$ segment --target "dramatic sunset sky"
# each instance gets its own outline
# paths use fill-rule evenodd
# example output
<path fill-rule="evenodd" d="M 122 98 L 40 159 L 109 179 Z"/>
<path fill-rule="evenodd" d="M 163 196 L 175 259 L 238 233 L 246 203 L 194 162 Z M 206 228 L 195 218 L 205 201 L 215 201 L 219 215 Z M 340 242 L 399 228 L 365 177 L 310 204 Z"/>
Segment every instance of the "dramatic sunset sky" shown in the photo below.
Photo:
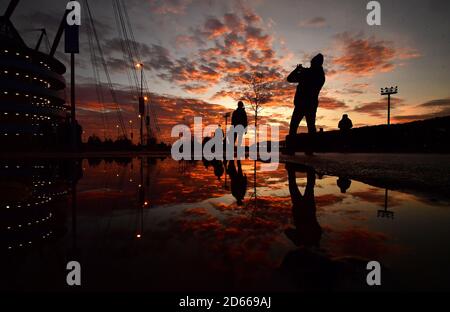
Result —
<path fill-rule="evenodd" d="M 152 93 L 151 102 L 157 113 L 161 131 L 161 138 L 169 138 L 171 126 L 180 123 L 191 123 L 193 116 L 204 116 L 207 122 L 224 122 L 221 116 L 236 106 L 236 90 L 240 88 L 239 78 L 242 74 L 258 70 L 276 84 L 272 101 L 266 104 L 262 112 L 262 122 L 279 124 L 282 134 L 286 133 L 293 107 L 292 99 L 296 86 L 285 83 L 286 76 L 299 62 L 309 67 L 309 58 L 319 52 L 325 55 L 324 66 L 327 80 L 321 94 L 317 125 L 327 130 L 335 129 L 342 114 L 348 113 L 355 126 L 382 124 L 386 122 L 386 99 L 380 96 L 380 87 L 399 85 L 399 93 L 393 102 L 392 119 L 395 123 L 450 114 L 450 18 L 450 1 L 380 1 L 382 12 L 382 26 L 369 26 L 366 22 L 366 1 L 296 0 L 260 0 L 238 1 L 190 0 L 125 0 L 145 67 L 145 73 Z M 77 68 L 78 117 L 86 132 L 85 136 L 95 133 L 101 136 L 105 127 L 109 136 L 116 136 L 117 115 L 108 96 L 104 105 L 98 103 L 96 95 L 87 37 L 82 24 L 81 47 Z M 118 91 L 126 125 L 130 119 L 137 130 L 137 101 L 129 86 L 111 0 L 90 1 L 102 44 Z M 45 27 L 52 41 L 65 7 L 65 1 L 47 0 L 38 1 L 22 0 L 11 19 L 31 47 L 39 37 L 29 29 Z M 58 58 L 68 65 L 62 41 Z M 1 0 L 0 11 L 4 11 L 9 0 Z M 101 112 L 105 106 L 107 110 L 104 123 Z"/>

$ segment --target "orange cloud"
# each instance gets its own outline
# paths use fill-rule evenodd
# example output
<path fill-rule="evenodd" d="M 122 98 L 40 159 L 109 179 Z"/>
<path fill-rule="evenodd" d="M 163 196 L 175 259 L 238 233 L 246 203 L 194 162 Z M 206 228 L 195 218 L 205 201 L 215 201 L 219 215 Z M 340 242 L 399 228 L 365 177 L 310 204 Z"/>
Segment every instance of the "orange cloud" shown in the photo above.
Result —
<path fill-rule="evenodd" d="M 347 33 L 337 34 L 336 38 L 342 46 L 343 54 L 333 60 L 334 65 L 338 66 L 340 70 L 349 73 L 359 75 L 369 75 L 378 72 L 383 72 L 392 70 L 395 66 L 392 64 L 395 54 L 395 50 L 392 48 L 390 43 L 385 41 L 378 41 L 373 38 L 365 39 L 361 38 L 358 36 L 354 37 Z"/>
<path fill-rule="evenodd" d="M 362 34 L 355 35 L 345 32 L 335 36 L 337 41 L 338 49 L 342 52 L 340 56 L 334 58 L 332 64 L 336 66 L 338 71 L 356 75 L 368 76 L 383 72 L 387 72 L 392 71 L 395 67 L 395 61 L 416 58 L 420 56 L 419 52 L 412 50 L 396 49 L 393 43 L 388 41 L 374 39 L 376 37 L 363 38 Z"/>

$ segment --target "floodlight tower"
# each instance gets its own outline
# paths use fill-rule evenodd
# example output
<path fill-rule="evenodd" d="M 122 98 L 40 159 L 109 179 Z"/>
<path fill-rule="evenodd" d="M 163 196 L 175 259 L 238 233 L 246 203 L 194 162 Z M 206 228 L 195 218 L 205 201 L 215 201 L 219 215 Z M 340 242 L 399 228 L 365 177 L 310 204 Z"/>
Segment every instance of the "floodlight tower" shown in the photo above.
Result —
<path fill-rule="evenodd" d="M 381 95 L 387 95 L 388 97 L 388 110 L 387 121 L 388 127 L 390 124 L 390 105 L 391 95 L 393 94 L 397 94 L 398 92 L 398 86 L 394 86 L 396 87 L 391 87 L 381 88 Z"/>

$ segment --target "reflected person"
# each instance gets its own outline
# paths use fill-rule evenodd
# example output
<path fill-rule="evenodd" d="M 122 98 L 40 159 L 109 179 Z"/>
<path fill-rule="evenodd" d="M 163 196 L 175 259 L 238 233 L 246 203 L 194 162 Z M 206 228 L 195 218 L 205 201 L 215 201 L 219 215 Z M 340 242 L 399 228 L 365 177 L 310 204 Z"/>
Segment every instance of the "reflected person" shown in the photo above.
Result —
<path fill-rule="evenodd" d="M 237 169 L 236 171 L 235 161 L 231 160 L 228 165 L 228 173 L 230 177 L 231 181 L 231 193 L 236 199 L 238 207 L 243 205 L 243 200 L 245 196 L 247 187 L 247 176 L 243 172 L 240 160 L 237 160 Z"/>
<path fill-rule="evenodd" d="M 346 177 L 342 177 L 344 176 L 337 178 L 337 185 L 339 188 L 342 194 L 346 193 L 346 192 L 349 188 L 351 185 L 351 180 Z"/>
<path fill-rule="evenodd" d="M 316 213 L 316 205 L 314 196 L 315 178 L 315 173 L 314 169 L 307 168 L 303 166 L 290 164 L 288 163 L 286 167 L 288 174 L 289 190 L 292 203 L 292 210 L 293 220 L 295 228 L 290 228 L 285 231 L 286 236 L 297 246 L 314 247 L 318 247 L 319 245 L 322 233 L 322 229 L 317 220 Z M 301 194 L 296 181 L 296 171 L 301 172 L 306 172 L 307 176 L 307 183 L 303 194 Z"/>

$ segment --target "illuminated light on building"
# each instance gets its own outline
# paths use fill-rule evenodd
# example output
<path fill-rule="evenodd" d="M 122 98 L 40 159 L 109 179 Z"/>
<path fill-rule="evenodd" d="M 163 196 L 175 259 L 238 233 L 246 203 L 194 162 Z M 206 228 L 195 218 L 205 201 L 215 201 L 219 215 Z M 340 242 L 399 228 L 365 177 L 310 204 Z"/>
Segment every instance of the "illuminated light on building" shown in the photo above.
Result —
<path fill-rule="evenodd" d="M 4 16 L 0 16 L 0 145 L 16 148 L 36 146 L 40 147 L 68 144 L 67 124 L 69 113 L 65 107 L 65 98 L 64 91 L 66 84 L 63 76 L 66 71 L 65 65 L 52 56 L 27 46 L 10 20 Z M 34 119 L 29 117 L 33 115 Z"/>

